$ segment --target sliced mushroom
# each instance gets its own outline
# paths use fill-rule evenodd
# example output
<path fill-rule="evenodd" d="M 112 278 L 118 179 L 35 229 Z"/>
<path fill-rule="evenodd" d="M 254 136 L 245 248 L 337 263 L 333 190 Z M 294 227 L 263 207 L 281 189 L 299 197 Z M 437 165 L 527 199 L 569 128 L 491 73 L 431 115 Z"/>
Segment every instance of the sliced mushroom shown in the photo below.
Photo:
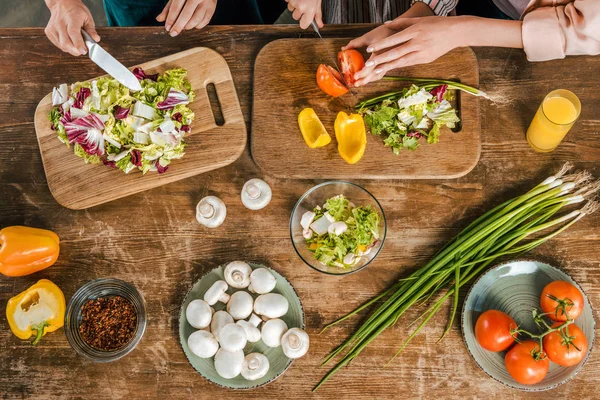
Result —
<path fill-rule="evenodd" d="M 353 253 L 348 253 L 343 259 L 343 263 L 349 265 L 353 263 L 355 259 L 355 254 Z"/>
<path fill-rule="evenodd" d="M 309 337 L 307 333 L 303 330 L 298 328 L 291 328 L 284 333 L 281 339 L 281 343 L 282 349 L 285 355 L 289 358 L 295 359 L 301 357 L 305 355 L 309 348 Z"/>
<path fill-rule="evenodd" d="M 204 300 L 196 299 L 189 303 L 186 309 L 186 318 L 189 324 L 193 327 L 197 329 L 201 329 L 205 328 L 210 325 L 212 319 L 212 315 L 214 311 Z"/>
<path fill-rule="evenodd" d="M 249 321 L 241 320 L 240 320 L 235 323 L 239 325 L 245 330 L 245 332 L 247 341 L 253 343 L 258 342 L 261 338 L 261 333 L 259 329 L 251 323 Z"/>
<path fill-rule="evenodd" d="M 246 262 L 240 261 L 233 261 L 226 266 L 224 270 L 224 274 L 225 280 L 230 286 L 239 289 L 246 288 L 250 283 L 250 275 L 252 272 L 252 268 Z"/>
<path fill-rule="evenodd" d="M 308 230 L 310 226 L 314 220 L 316 215 L 313 211 L 307 211 L 302 215 L 300 223 L 304 230 Z"/>
<path fill-rule="evenodd" d="M 222 280 L 218 280 L 208 289 L 204 295 L 204 299 L 208 304 L 212 306 L 218 302 L 227 303 L 230 297 L 226 292 L 228 290 L 228 286 L 226 282 Z"/>
<path fill-rule="evenodd" d="M 253 304 L 254 302 L 252 296 L 248 292 L 244 291 L 237 291 L 231 295 L 230 299 L 227 305 L 227 311 L 235 320 L 239 320 L 244 319 L 249 317 L 253 310 Z"/>
<path fill-rule="evenodd" d="M 257 268 L 251 273 L 250 278 L 250 284 L 248 290 L 254 293 L 263 294 L 271 292 L 275 288 L 276 284 L 276 278 L 268 269 L 264 268 Z"/>
<path fill-rule="evenodd" d="M 331 224 L 328 228 L 328 233 L 331 234 L 338 236 L 344 233 L 347 229 L 348 228 L 346 223 L 342 221 L 338 221 Z"/>
<path fill-rule="evenodd" d="M 244 359 L 244 355 L 243 350 L 239 350 L 234 352 L 230 352 L 221 348 L 217 352 L 214 359 L 214 364 L 216 371 L 218 375 L 226 379 L 232 379 L 238 376 L 241 372 L 243 365 Z"/>
<path fill-rule="evenodd" d="M 246 333 L 243 327 L 235 323 L 229 323 L 222 327 L 222 329 L 220 330 L 218 339 L 222 349 L 232 352 L 239 350 L 243 350 L 247 342 Z"/>
<path fill-rule="evenodd" d="M 309 239 L 312 238 L 313 234 L 313 231 L 309 228 L 304 230 L 303 231 L 303 236 L 305 239 Z"/>
<path fill-rule="evenodd" d="M 262 327 L 261 332 L 261 336 L 262 340 L 265 344 L 270 347 L 279 347 L 281 344 L 281 339 L 283 335 L 288 329 L 287 324 L 282 320 L 277 318 L 275 319 L 271 319 L 265 322 Z"/>
<path fill-rule="evenodd" d="M 259 379 L 265 376 L 269 370 L 270 364 L 268 358 L 264 355 L 260 353 L 253 353 L 246 355 L 244 360 L 241 373 L 244 378 L 251 381 Z"/>
<path fill-rule="evenodd" d="M 278 318 L 286 314 L 288 310 L 289 306 L 288 300 L 283 296 L 279 294 L 275 293 L 266 293 L 268 294 L 263 294 L 257 297 L 254 303 L 254 311 L 255 313 L 268 318 Z"/>
<path fill-rule="evenodd" d="M 219 344 L 214 336 L 209 332 L 203 330 L 199 330 L 192 333 L 188 338 L 188 346 L 192 352 L 192 353 L 201 358 L 208 358 L 213 357 L 219 348 Z"/>
<path fill-rule="evenodd" d="M 233 317 L 225 311 L 217 311 L 213 316 L 210 327 L 213 334 L 218 341 L 219 339 L 219 335 L 222 328 L 226 325 L 234 322 Z"/>

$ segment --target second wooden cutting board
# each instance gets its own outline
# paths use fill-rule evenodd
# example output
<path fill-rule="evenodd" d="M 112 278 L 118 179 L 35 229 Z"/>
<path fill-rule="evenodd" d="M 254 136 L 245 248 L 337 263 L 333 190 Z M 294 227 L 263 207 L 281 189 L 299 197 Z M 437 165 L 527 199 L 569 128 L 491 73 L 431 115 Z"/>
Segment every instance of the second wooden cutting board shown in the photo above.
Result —
<path fill-rule="evenodd" d="M 473 169 L 480 157 L 480 124 L 478 98 L 457 92 L 458 111 L 463 126 L 456 134 L 444 127 L 439 143 L 430 145 L 421 140 L 421 146 L 415 151 L 403 151 L 398 155 L 394 155 L 390 148 L 385 147 L 381 138 L 367 133 L 367 148 L 364 156 L 356 165 L 347 164 L 338 153 L 333 126 L 338 111 L 352 112 L 352 106 L 362 100 L 407 86 L 405 82 L 380 81 L 354 90 L 355 96 L 348 94 L 336 99 L 325 95 L 316 84 L 316 71 L 320 63 L 331 64 L 325 46 L 335 55 L 349 39 L 325 39 L 324 43 L 318 39 L 281 39 L 268 44 L 260 51 L 255 64 L 253 114 L 252 118 L 251 151 L 255 162 L 268 174 L 279 178 L 316 179 L 433 179 L 455 178 L 465 175 Z M 447 79 L 457 80 L 476 87 L 479 83 L 478 65 L 474 54 L 470 48 L 461 48 L 451 52 L 431 64 L 415 66 L 396 71 L 390 75 Z M 298 127 L 297 118 L 300 111 L 307 107 L 313 108 L 332 137 L 332 142 L 324 148 L 312 149 L 305 144 Z"/>

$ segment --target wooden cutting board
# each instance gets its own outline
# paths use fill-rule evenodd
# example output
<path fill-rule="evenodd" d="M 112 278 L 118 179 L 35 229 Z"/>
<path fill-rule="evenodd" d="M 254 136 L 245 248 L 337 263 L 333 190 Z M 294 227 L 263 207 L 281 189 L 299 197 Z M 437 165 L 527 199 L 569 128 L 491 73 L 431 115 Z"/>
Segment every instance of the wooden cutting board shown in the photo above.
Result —
<path fill-rule="evenodd" d="M 60 142 L 50 127 L 47 117 L 52 107 L 50 94 L 43 98 L 36 109 L 35 118 L 35 127 L 45 172 L 50 190 L 56 201 L 67 208 L 76 209 L 84 209 L 221 167 L 225 166 L 235 161 L 244 151 L 247 140 L 246 127 L 230 71 L 226 61 L 221 55 L 211 49 L 198 47 L 139 65 L 150 74 L 161 72 L 171 68 L 180 67 L 187 69 L 188 78 L 197 96 L 190 107 L 196 115 L 191 127 L 191 133 L 185 136 L 187 146 L 183 158 L 172 161 L 167 172 L 163 174 L 151 173 L 144 175 L 137 171 L 126 174 L 119 170 L 102 165 L 85 164 L 82 159 L 74 155 L 72 147 L 68 148 Z M 224 122 L 221 126 L 217 125 L 211 107 L 206 86 L 210 83 L 214 84 Z"/>
<path fill-rule="evenodd" d="M 381 138 L 367 133 L 367 148 L 364 156 L 357 164 L 349 165 L 339 156 L 333 127 L 338 111 L 350 112 L 353 105 L 365 99 L 408 86 L 406 82 L 382 81 L 354 89 L 355 97 L 347 94 L 337 99 L 325 95 L 316 84 L 316 71 L 319 63 L 331 64 L 325 46 L 329 48 L 331 54 L 336 55 L 342 45 L 347 43 L 349 39 L 325 39 L 325 45 L 319 39 L 281 39 L 267 44 L 260 52 L 255 62 L 251 149 L 254 160 L 267 174 L 281 178 L 314 179 L 432 179 L 456 178 L 465 175 L 473 169 L 480 157 L 480 123 L 478 98 L 461 92 L 457 92 L 457 108 L 462 122 L 460 130 L 454 133 L 445 127 L 442 131 L 440 142 L 429 146 L 422 138 L 420 147 L 415 151 L 403 151 L 398 155 L 394 155 L 390 148 L 385 147 Z M 394 71 L 389 75 L 448 79 L 456 80 L 478 87 L 479 79 L 477 59 L 470 48 L 459 48 L 430 64 L 416 66 Z M 297 115 L 306 107 L 313 107 L 333 139 L 327 147 L 312 149 L 305 144 L 298 127 Z"/>

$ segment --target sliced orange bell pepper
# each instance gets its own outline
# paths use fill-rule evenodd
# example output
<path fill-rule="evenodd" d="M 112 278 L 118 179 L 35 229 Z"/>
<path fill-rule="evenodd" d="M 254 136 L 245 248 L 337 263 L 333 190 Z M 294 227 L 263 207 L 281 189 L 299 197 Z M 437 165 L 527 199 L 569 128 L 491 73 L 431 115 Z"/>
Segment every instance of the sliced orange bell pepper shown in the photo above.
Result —
<path fill-rule="evenodd" d="M 21 293 L 9 299 L 6 308 L 6 315 L 11 331 L 19 338 L 24 340 L 28 339 L 33 335 L 37 336 L 32 344 L 37 344 L 42 337 L 48 332 L 52 332 L 58 329 L 64 325 L 64 317 L 66 308 L 64 295 L 60 288 L 52 282 L 46 279 L 42 279 Z"/>
<path fill-rule="evenodd" d="M 58 258 L 59 252 L 59 237 L 54 233 L 47 230 L 22 226 L 11 226 L 0 230 L 0 273 L 13 277 L 28 275 L 46 268 L 54 264 Z"/>
<path fill-rule="evenodd" d="M 344 112 L 339 112 L 335 121 L 334 127 L 337 141 L 338 141 L 338 151 L 344 160 L 350 164 L 355 164 L 363 157 L 366 147 L 367 142 L 365 125 L 362 116 L 359 114 L 353 114 L 349 115 Z"/>
<path fill-rule="evenodd" d="M 307 145 L 311 148 L 315 148 L 325 146 L 331 142 L 331 138 L 327 131 L 315 112 L 313 108 L 304 108 L 298 116 L 298 124 L 303 137 Z"/>

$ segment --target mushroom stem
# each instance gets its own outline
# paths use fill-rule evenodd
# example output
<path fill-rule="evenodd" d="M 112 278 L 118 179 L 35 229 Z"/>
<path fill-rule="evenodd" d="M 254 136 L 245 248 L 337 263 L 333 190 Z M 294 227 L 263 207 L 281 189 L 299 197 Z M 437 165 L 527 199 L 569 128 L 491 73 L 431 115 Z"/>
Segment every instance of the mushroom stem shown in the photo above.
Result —
<path fill-rule="evenodd" d="M 213 217 L 215 213 L 215 209 L 211 204 L 207 203 L 202 203 L 199 207 L 199 211 L 201 215 L 205 218 L 211 218 Z"/>
<path fill-rule="evenodd" d="M 258 199 L 260 196 L 261 195 L 261 191 L 259 187 L 255 184 L 250 184 L 246 186 L 246 192 L 251 199 Z"/>

